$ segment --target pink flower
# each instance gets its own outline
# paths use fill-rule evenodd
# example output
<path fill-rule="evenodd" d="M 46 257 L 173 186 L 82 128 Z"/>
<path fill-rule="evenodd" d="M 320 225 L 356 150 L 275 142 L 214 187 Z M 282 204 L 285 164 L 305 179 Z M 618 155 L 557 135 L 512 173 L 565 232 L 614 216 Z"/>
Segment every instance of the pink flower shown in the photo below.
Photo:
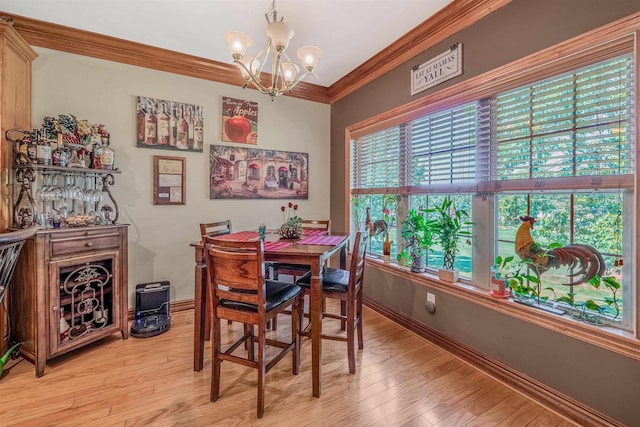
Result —
<path fill-rule="evenodd" d="M 281 206 L 281 211 L 284 212 L 286 208 L 284 207 L 286 206 Z"/>
<path fill-rule="evenodd" d="M 293 203 L 291 202 L 289 202 L 288 205 L 289 208 L 292 208 L 293 207 Z"/>
<path fill-rule="evenodd" d="M 293 207 L 293 208 L 295 212 L 298 208 L 298 206 L 296 203 Z"/>

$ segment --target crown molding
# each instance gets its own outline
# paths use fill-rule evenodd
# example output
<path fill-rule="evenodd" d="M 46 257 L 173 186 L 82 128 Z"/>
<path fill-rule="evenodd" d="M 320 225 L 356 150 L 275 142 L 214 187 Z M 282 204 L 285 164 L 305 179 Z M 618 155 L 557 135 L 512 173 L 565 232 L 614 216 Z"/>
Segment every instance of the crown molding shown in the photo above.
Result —
<path fill-rule="evenodd" d="M 86 56 L 177 74 L 243 87 L 245 83 L 235 65 L 224 63 L 113 37 L 16 15 L 0 11 L 0 15 L 13 18 L 13 28 L 31 45 Z M 326 87 L 304 82 L 300 82 L 294 90 L 284 95 L 306 100 L 324 103 L 329 102 L 328 91 Z M 268 81 L 270 76 L 263 72 L 262 79 Z"/>
<path fill-rule="evenodd" d="M 30 61 L 33 61 L 38 56 L 34 50 L 29 45 L 15 30 L 12 25 L 8 23 L 4 20 L 0 18 L 0 36 L 5 38 L 8 42 L 16 46 L 18 49 L 17 51 L 21 53 L 24 57 Z"/>
<path fill-rule="evenodd" d="M 328 89 L 331 104 L 350 94 L 426 50 L 509 3 L 512 0 L 454 0 L 450 4 L 410 31 L 332 85 Z"/>
<path fill-rule="evenodd" d="M 13 27 L 30 45 L 132 65 L 238 86 L 243 86 L 245 82 L 241 77 L 236 66 L 199 57 L 74 28 L 29 18 L 0 11 L 0 15 L 13 18 Z M 306 100 L 324 103 L 333 103 L 353 92 L 450 36 L 510 2 L 512 0 L 455 0 L 448 5 L 329 87 L 303 82 L 299 83 L 293 91 L 284 95 Z M 262 79 L 268 81 L 270 76 L 263 72 Z"/>

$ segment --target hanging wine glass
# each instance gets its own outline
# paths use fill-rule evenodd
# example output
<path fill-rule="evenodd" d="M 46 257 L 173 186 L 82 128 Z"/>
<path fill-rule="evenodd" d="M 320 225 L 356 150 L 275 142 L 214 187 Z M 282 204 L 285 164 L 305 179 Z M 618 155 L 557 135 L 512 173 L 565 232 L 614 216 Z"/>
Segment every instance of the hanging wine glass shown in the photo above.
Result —
<path fill-rule="evenodd" d="M 59 180 L 59 176 L 57 173 L 55 176 L 54 174 L 52 185 L 49 191 L 51 192 L 50 196 L 52 201 L 59 201 L 63 199 L 64 194 L 62 189 L 58 184 Z"/>

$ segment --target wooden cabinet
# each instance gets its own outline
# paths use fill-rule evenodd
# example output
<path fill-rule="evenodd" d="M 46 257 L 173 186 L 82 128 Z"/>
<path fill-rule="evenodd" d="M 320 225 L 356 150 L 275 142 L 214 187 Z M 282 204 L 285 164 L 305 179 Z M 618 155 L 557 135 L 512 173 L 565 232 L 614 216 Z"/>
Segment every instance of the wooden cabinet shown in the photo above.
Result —
<path fill-rule="evenodd" d="M 21 351 L 25 357 L 34 361 L 38 378 L 43 375 L 46 361 L 53 358 L 120 331 L 124 340 L 128 337 L 127 236 L 127 225 L 106 225 L 90 227 L 40 230 L 25 243 L 15 271 L 15 285 L 10 290 L 10 313 L 13 340 L 22 342 Z"/>
<path fill-rule="evenodd" d="M 38 56 L 18 33 L 6 22 L 0 19 L 0 178 L 2 182 L 0 189 L 0 232 L 4 232 L 12 224 L 11 211 L 12 204 L 10 187 L 5 184 L 10 177 L 13 160 L 12 144 L 5 137 L 6 130 L 13 128 L 27 129 L 31 128 L 31 86 L 32 76 L 31 63 Z M 6 320 L 6 310 L 0 308 L 0 355 L 4 353 L 8 347 L 8 326 Z M 4 305 L 9 302 L 5 298 Z"/>

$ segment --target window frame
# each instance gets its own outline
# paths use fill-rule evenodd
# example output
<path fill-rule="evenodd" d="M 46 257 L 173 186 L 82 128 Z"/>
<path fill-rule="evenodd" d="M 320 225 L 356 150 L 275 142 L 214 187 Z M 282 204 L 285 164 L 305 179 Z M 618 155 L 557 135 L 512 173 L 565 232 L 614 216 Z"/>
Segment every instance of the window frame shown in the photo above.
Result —
<path fill-rule="evenodd" d="M 635 134 L 638 139 L 640 127 L 638 74 L 640 58 L 637 40 L 640 30 L 640 16 L 632 15 L 490 71 L 461 82 L 345 128 L 345 142 L 347 155 L 352 140 L 366 134 L 408 121 L 424 115 L 493 96 L 499 93 L 551 77 L 632 51 L 635 61 Z M 637 248 L 632 254 L 633 271 L 630 282 L 636 284 L 632 290 L 633 295 L 632 332 L 603 327 L 597 327 L 549 314 L 508 301 L 497 301 L 488 296 L 485 290 L 464 283 L 444 284 L 431 275 L 410 273 L 407 269 L 392 263 L 383 263 L 379 260 L 368 260 L 368 265 L 420 284 L 434 288 L 506 314 L 636 359 L 640 359 L 640 302 L 639 291 L 640 275 L 637 266 L 640 259 Z M 495 235 L 495 215 L 492 215 L 494 203 L 495 182 L 489 182 L 485 188 L 477 188 L 478 194 L 473 201 L 474 212 L 488 220 L 485 232 Z M 606 184 L 639 189 L 640 173 L 633 176 L 614 177 Z M 591 188 L 596 184 L 589 179 L 576 177 L 573 184 L 578 188 Z M 345 165 L 347 198 L 350 197 L 350 170 L 351 160 L 348 155 Z M 492 257 L 485 254 L 485 260 L 476 259 L 478 252 L 474 246 L 474 266 L 493 262 Z M 636 197 L 632 206 L 636 219 L 640 210 L 640 197 Z M 345 224 L 351 224 L 348 199 L 345 204 Z M 633 229 L 635 247 L 638 243 L 637 230 Z M 633 163 L 638 164 L 638 152 L 636 148 Z M 524 183 L 520 182 L 515 189 L 521 190 Z"/>

